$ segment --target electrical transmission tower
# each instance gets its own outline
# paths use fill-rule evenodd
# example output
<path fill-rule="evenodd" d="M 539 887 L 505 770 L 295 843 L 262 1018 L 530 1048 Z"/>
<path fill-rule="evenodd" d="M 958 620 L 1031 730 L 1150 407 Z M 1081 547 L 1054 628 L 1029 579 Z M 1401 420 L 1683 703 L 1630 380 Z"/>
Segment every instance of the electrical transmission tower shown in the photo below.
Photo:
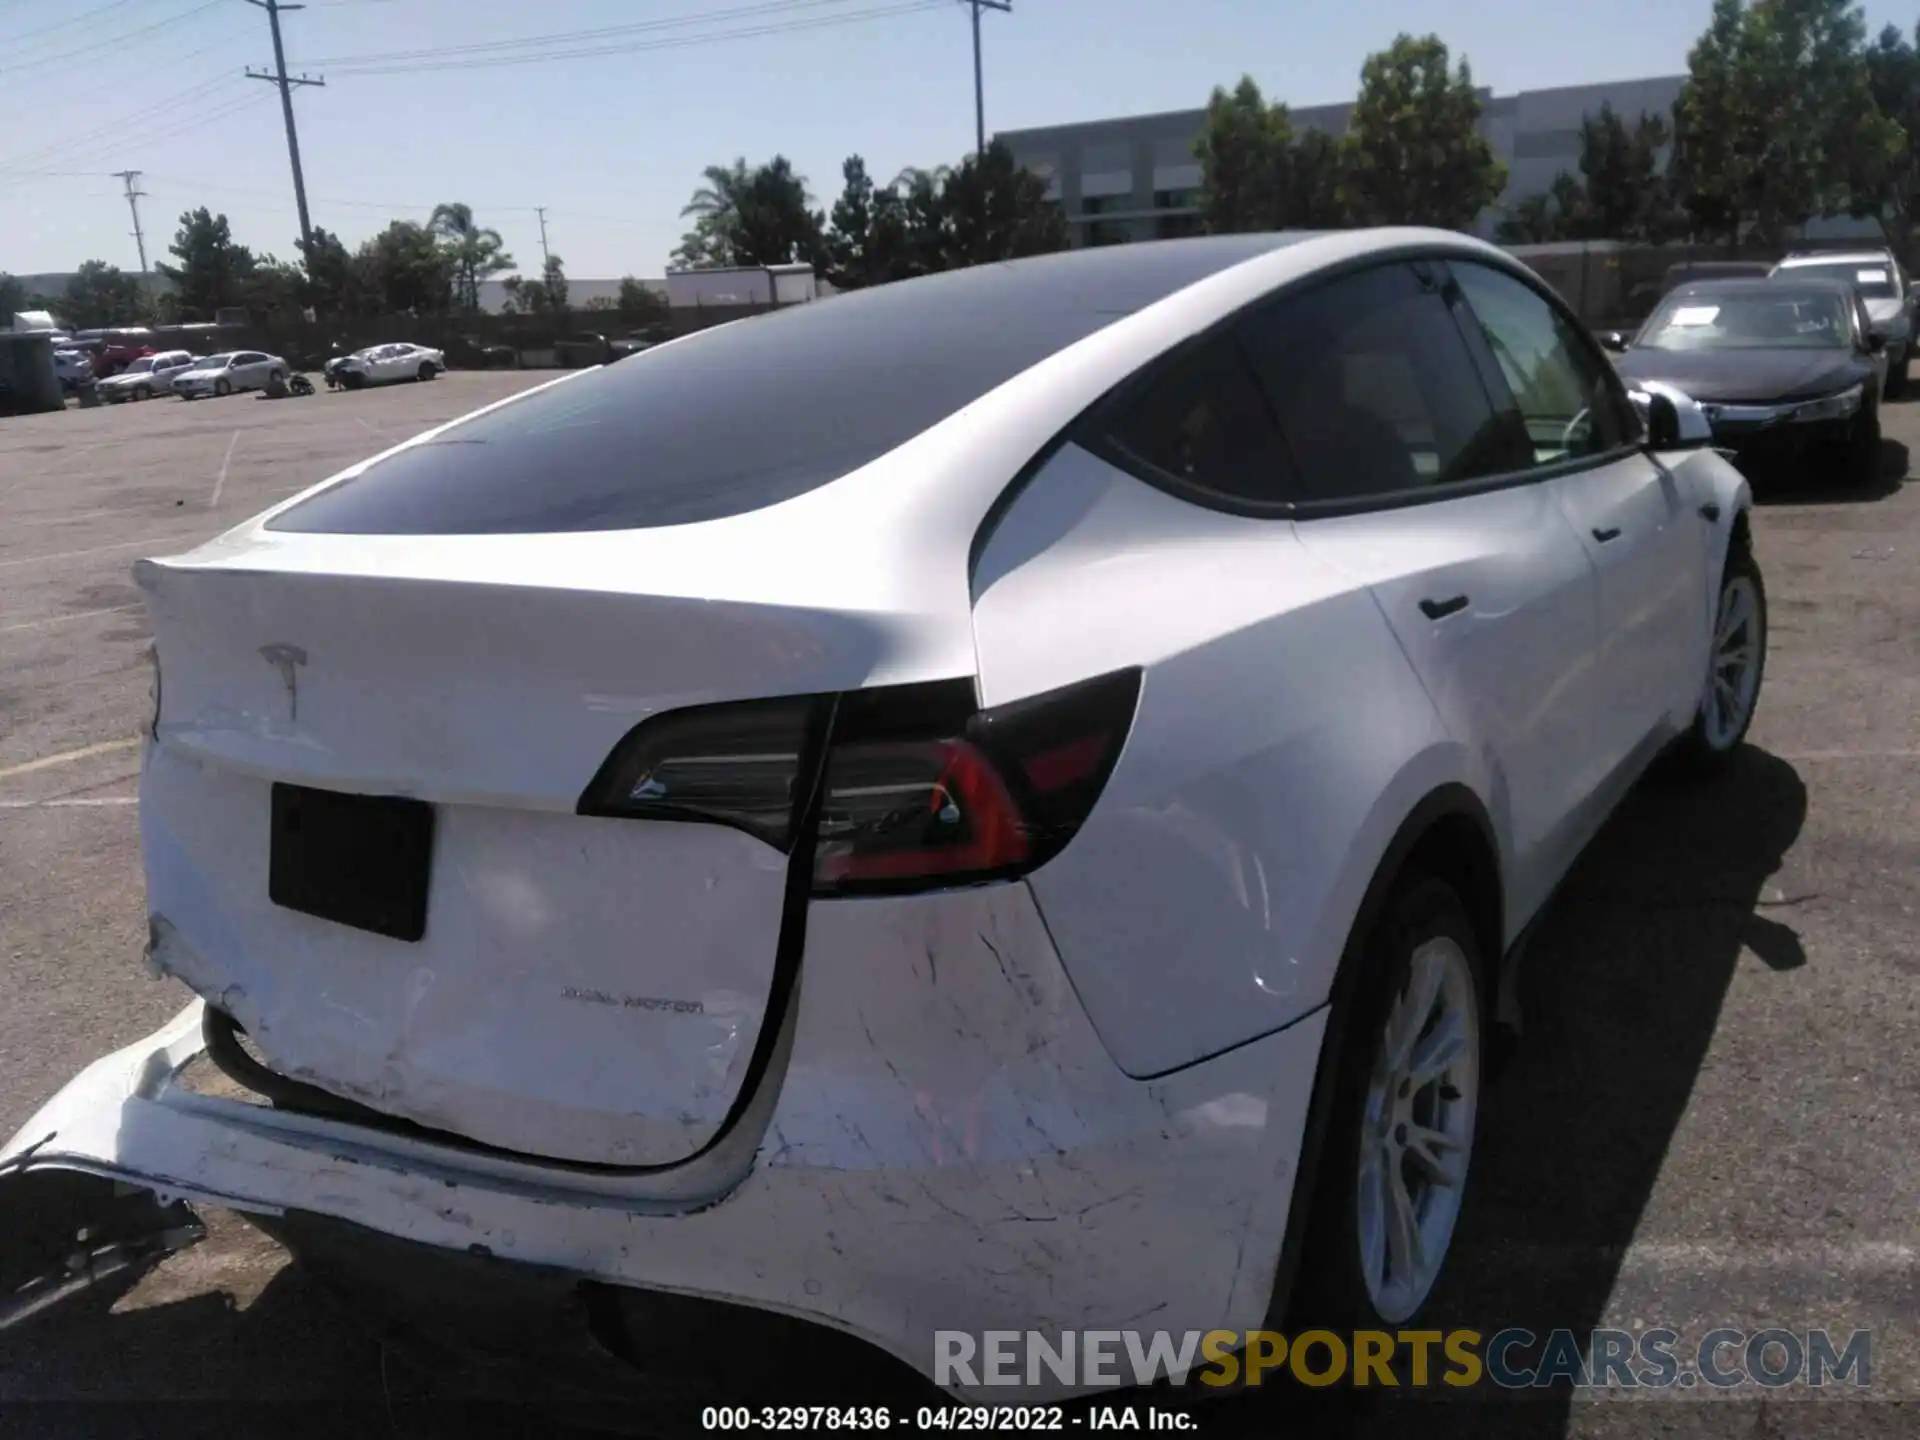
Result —
<path fill-rule="evenodd" d="M 141 273 L 145 275 L 149 270 L 144 244 L 144 239 L 137 202 L 146 193 L 135 188 L 136 182 L 143 172 L 136 170 L 114 172 L 116 178 L 123 179 L 132 218 L 133 229 L 132 234 L 136 241 Z"/>
<path fill-rule="evenodd" d="M 324 86 L 325 80 L 306 76 L 290 77 L 287 73 L 279 19 L 281 13 L 305 8 L 303 4 L 285 4 L 278 0 L 247 0 L 268 13 L 273 44 L 275 68 L 273 73 L 246 71 L 247 77 L 276 83 L 280 92 L 301 234 L 303 258 L 311 258 L 312 235 L 291 97 L 291 90 L 297 86 Z"/>

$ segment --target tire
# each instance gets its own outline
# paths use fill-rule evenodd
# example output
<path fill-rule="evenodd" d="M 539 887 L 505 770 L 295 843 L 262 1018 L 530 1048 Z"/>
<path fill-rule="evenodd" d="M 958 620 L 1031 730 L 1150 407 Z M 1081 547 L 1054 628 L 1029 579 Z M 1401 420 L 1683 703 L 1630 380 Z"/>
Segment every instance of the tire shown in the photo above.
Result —
<path fill-rule="evenodd" d="M 132 397 L 136 402 L 150 399 L 153 392 L 149 386 L 140 385 L 133 388 Z"/>
<path fill-rule="evenodd" d="M 347 390 L 357 390 L 363 388 L 367 382 L 365 376 L 355 372 L 349 372 L 342 377 L 342 383 Z"/>
<path fill-rule="evenodd" d="M 277 368 L 270 370 L 267 383 L 268 389 L 285 381 L 284 372 Z"/>
<path fill-rule="evenodd" d="M 1450 886 L 1419 873 L 1401 878 L 1358 954 L 1351 1006 L 1330 1062 L 1337 1065 L 1298 1276 L 1286 1310 L 1290 1329 L 1396 1328 L 1413 1320 L 1426 1304 L 1443 1269 L 1470 1169 L 1477 1108 L 1486 1067 L 1486 964 L 1462 900 Z M 1452 1054 L 1436 1077 L 1419 1086 L 1405 1076 L 1407 1062 L 1424 1054 L 1430 1059 Z M 1404 1227 L 1390 1224 L 1394 1214 L 1412 1215 L 1423 1259 L 1414 1260 Z M 1424 1127 L 1428 1137 L 1447 1136 L 1445 1144 L 1407 1145 Z M 1411 1204 L 1406 1211 L 1395 1203 L 1394 1189 Z M 1409 1034 L 1408 1021 L 1416 1014 L 1424 1017 Z"/>
<path fill-rule="evenodd" d="M 1764 579 L 1745 538 L 1736 534 L 1723 571 L 1710 642 L 1709 671 L 1699 712 L 1677 751 L 1684 767 L 1698 774 L 1709 774 L 1725 765 L 1744 740 L 1757 708 L 1763 684 L 1767 641 L 1767 611 Z M 1747 668 L 1734 678 L 1721 657 L 1742 649 Z M 1743 593 L 1748 614 L 1743 622 L 1736 615 Z M 1729 695 L 1736 703 L 1730 713 L 1727 707 Z"/>
<path fill-rule="evenodd" d="M 423 362 L 419 369 L 417 379 L 422 382 L 428 382 L 434 380 L 438 372 L 435 366 L 430 362 Z"/>
<path fill-rule="evenodd" d="M 1888 377 L 1886 392 L 1887 398 L 1901 398 L 1907 393 L 1911 360 L 1911 351 L 1904 353 L 1899 365 L 1891 370 Z"/>
<path fill-rule="evenodd" d="M 231 393 L 232 387 L 229 381 L 223 377 L 215 382 L 213 389 L 214 396 L 223 397 Z"/>
<path fill-rule="evenodd" d="M 1845 461 L 1845 475 L 1848 483 L 1860 487 L 1871 487 L 1879 481 L 1881 466 L 1881 426 L 1877 397 L 1864 407 L 1856 422 L 1846 448 Z"/>
<path fill-rule="evenodd" d="M 181 394 L 181 399 L 186 402 L 190 403 L 199 398 L 195 392 L 189 391 L 183 391 Z"/>

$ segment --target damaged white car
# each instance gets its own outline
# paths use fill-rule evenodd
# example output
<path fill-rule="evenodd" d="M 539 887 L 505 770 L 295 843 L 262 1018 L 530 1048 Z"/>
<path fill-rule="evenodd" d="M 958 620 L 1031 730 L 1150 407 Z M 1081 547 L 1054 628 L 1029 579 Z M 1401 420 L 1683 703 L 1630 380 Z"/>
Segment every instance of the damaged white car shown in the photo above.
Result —
<path fill-rule="evenodd" d="M 1502 967 L 1581 848 L 1656 754 L 1675 745 L 1709 763 L 1738 747 L 1758 701 L 1765 597 L 1747 539 L 1748 491 L 1683 395 L 1645 396 L 1645 428 L 1611 367 L 1549 289 L 1499 250 L 1447 232 L 1219 237 L 1079 251 L 895 284 L 700 333 L 523 394 L 381 454 L 188 554 L 138 565 L 157 645 L 140 808 L 154 966 L 201 997 L 168 1028 L 90 1066 L 19 1131 L 0 1166 L 121 1181 L 162 1202 L 114 1256 L 138 1264 L 193 1236 L 191 1206 L 229 1206 L 304 1247 L 488 1263 L 593 1298 L 601 1317 L 652 1294 L 725 1302 L 835 1326 L 931 1374 L 937 1330 L 1249 1329 L 1283 1313 L 1393 1328 L 1418 1315 L 1443 1267 L 1469 1168 Z M 29 1300 L 85 1280 L 55 1267 Z"/>

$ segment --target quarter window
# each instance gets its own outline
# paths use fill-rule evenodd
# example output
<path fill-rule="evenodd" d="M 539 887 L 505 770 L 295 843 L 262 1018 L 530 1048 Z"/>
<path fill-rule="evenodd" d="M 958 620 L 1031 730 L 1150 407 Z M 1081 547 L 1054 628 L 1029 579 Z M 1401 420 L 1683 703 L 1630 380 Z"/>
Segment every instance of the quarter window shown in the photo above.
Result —
<path fill-rule="evenodd" d="M 1241 501 L 1280 502 L 1294 498 L 1292 482 L 1273 419 L 1237 344 L 1230 336 L 1219 335 L 1201 342 L 1154 372 L 1141 387 L 1118 394 L 1103 419 L 1106 436 L 1125 452 L 1198 490 Z"/>
<path fill-rule="evenodd" d="M 1532 288 L 1511 275 L 1472 262 L 1452 262 L 1452 271 L 1493 356 L 1507 393 L 1500 398 L 1503 411 L 1525 428 L 1532 466 L 1540 466 L 1607 453 L 1631 442 L 1634 434 L 1606 362 L 1571 321 Z"/>
<path fill-rule="evenodd" d="M 1296 499 L 1306 502 L 1355 502 L 1456 484 L 1516 469 L 1513 431 L 1499 421 L 1446 302 L 1405 264 L 1391 264 L 1350 275 L 1277 301 L 1243 320 L 1238 331 L 1273 408 L 1298 472 Z"/>

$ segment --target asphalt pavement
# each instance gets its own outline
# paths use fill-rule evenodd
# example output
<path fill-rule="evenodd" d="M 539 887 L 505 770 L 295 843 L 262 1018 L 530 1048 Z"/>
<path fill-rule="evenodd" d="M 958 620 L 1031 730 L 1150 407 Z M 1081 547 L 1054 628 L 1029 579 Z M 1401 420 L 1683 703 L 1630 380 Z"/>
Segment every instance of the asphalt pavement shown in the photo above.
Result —
<path fill-rule="evenodd" d="M 1602 1398 L 1549 1390 L 1520 1402 L 1340 1400 L 1338 1430 L 1373 1435 L 1892 1435 L 1920 1433 L 1920 909 L 1920 483 L 1901 484 L 1920 441 L 1920 402 L 1887 407 L 1884 480 L 1864 490 L 1816 480 L 1763 493 L 1754 529 L 1773 613 L 1765 691 L 1749 749 L 1727 775 L 1702 787 L 1657 776 L 1639 789 L 1582 862 L 1538 935 L 1523 982 L 1525 1040 L 1486 1106 L 1470 1196 L 1436 1325 L 1565 1329 L 1872 1331 L 1871 1385 Z M 0 1135 L 89 1061 L 150 1031 L 188 999 L 141 967 L 144 911 L 134 795 L 146 691 L 145 620 L 128 572 L 135 557 L 180 552 L 365 455 L 549 376 L 503 371 L 311 399 L 167 401 L 0 421 Z M 0 1430 L 8 1434 L 477 1434 L 556 1426 L 578 1415 L 504 1411 L 529 1393 L 513 1373 L 398 1343 L 230 1216 L 211 1215 L 212 1236 L 123 1293 L 98 1295 L 0 1343 Z M 1313 1413 L 1266 1395 L 1221 1402 L 1199 1412 L 1208 1433 L 1321 1433 Z M 702 1428 L 691 1401 L 617 1411 L 640 1434 L 684 1434 Z M 713 1337 L 718 1400 L 740 1351 L 723 1326 Z M 857 1394 L 861 1359 L 765 1355 L 761 1366 L 843 1364 Z"/>

